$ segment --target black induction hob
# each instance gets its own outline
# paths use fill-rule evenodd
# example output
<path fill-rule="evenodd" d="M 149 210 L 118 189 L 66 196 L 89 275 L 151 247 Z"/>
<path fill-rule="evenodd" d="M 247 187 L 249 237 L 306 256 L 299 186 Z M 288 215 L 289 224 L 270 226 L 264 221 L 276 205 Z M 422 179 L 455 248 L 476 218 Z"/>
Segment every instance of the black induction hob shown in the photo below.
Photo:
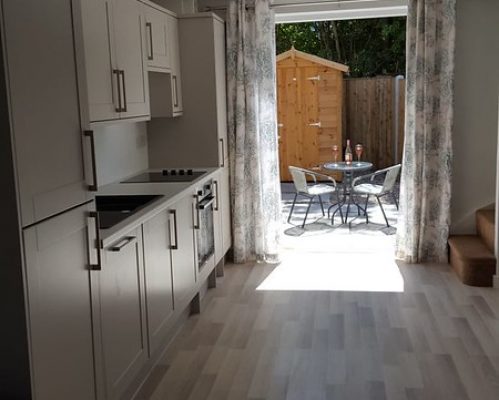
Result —
<path fill-rule="evenodd" d="M 151 172 L 143 173 L 133 177 L 121 182 L 122 183 L 174 183 L 191 182 L 200 177 L 206 173 L 206 171 L 195 171 L 191 169 L 166 169 L 160 172 Z"/>

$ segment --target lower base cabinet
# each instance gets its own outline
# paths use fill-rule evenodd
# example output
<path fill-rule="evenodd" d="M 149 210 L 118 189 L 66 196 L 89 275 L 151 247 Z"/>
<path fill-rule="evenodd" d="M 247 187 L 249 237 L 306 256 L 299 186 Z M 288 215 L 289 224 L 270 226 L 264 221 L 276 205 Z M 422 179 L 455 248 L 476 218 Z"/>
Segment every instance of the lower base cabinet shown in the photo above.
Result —
<path fill-rule="evenodd" d="M 171 252 L 173 279 L 174 302 L 175 308 L 183 307 L 186 302 L 190 301 L 189 295 L 193 293 L 193 289 L 196 284 L 196 258 L 194 242 L 194 196 L 187 196 L 180 200 L 169 208 L 172 241 Z"/>
<path fill-rule="evenodd" d="M 138 227 L 101 251 L 102 266 L 100 271 L 93 271 L 92 284 L 98 294 L 98 307 L 93 307 L 97 312 L 95 323 L 96 343 L 97 374 L 105 378 L 103 385 L 105 392 L 103 399 L 117 399 L 132 381 L 148 359 L 145 305 L 145 294 L 142 239 L 142 229 Z"/>
<path fill-rule="evenodd" d="M 168 322 L 174 311 L 173 302 L 173 291 L 171 249 L 170 222 L 170 216 L 167 210 L 164 210 L 143 224 L 144 255 L 145 267 L 146 297 L 147 316 L 149 347 L 149 355 L 151 356 L 162 344 L 169 328 Z"/>
<path fill-rule="evenodd" d="M 87 234 L 95 231 L 95 227 L 86 227 L 89 223 L 89 212 L 93 210 L 93 202 L 77 208 L 24 230 L 26 279 L 28 296 L 31 358 L 33 389 L 33 398 L 40 400 L 68 399 L 77 400 L 88 400 L 95 399 L 94 365 L 93 349 L 91 300 L 88 241 Z"/>

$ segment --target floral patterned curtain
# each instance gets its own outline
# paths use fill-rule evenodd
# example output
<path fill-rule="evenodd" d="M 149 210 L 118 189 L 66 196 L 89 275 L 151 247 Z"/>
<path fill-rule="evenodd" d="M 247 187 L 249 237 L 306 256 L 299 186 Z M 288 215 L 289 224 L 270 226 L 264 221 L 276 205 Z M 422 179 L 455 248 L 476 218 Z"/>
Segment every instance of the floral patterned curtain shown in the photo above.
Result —
<path fill-rule="evenodd" d="M 401 207 L 398 226 L 396 243 L 397 257 L 411 263 L 426 262 L 447 262 L 448 257 L 447 248 L 450 220 L 452 143 L 454 63 L 456 9 L 456 0 L 409 0 L 407 39 L 407 87 L 406 110 L 406 131 L 403 160 L 400 201 Z"/>
<path fill-rule="evenodd" d="M 276 112 L 275 53 L 275 29 L 274 16 L 269 6 L 270 0 L 229 0 L 227 23 L 227 68 L 228 90 L 228 116 L 230 153 L 234 262 L 241 263 L 255 260 L 263 262 L 276 262 L 278 258 L 278 244 L 280 229 L 280 193 Z"/>

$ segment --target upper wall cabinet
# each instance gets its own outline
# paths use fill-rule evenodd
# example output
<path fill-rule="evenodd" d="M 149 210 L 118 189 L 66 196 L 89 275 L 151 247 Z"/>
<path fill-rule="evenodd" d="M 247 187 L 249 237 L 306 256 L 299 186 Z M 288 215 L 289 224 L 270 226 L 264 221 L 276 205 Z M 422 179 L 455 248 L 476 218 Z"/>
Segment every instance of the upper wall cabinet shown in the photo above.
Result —
<path fill-rule="evenodd" d="M 89 122 L 97 122 L 124 119 L 146 119 L 150 118 L 148 80 L 146 67 L 145 44 L 144 18 L 142 5 L 135 0 L 87 0 L 82 2 L 82 20 L 88 100 L 89 104 Z"/>
<path fill-rule="evenodd" d="M 178 33 L 178 21 L 175 14 L 147 0 L 141 0 L 144 4 L 146 43 L 146 52 L 147 64 L 149 72 L 149 86 L 151 102 L 151 117 L 173 117 L 182 115 L 183 108 L 182 99 L 180 68 L 180 57 Z"/>

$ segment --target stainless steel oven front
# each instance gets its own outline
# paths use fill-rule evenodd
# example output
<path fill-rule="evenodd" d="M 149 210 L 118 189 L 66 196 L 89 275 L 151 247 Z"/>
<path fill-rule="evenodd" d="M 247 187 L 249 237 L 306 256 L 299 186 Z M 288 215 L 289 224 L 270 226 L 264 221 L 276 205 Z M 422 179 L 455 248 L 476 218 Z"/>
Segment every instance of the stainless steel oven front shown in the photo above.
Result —
<path fill-rule="evenodd" d="M 213 183 L 211 180 L 196 192 L 195 199 L 195 210 L 196 214 L 195 227 L 195 233 L 198 270 L 201 270 L 209 259 L 214 255 L 214 228 L 213 221 L 214 203 L 215 197 L 213 191 Z"/>

